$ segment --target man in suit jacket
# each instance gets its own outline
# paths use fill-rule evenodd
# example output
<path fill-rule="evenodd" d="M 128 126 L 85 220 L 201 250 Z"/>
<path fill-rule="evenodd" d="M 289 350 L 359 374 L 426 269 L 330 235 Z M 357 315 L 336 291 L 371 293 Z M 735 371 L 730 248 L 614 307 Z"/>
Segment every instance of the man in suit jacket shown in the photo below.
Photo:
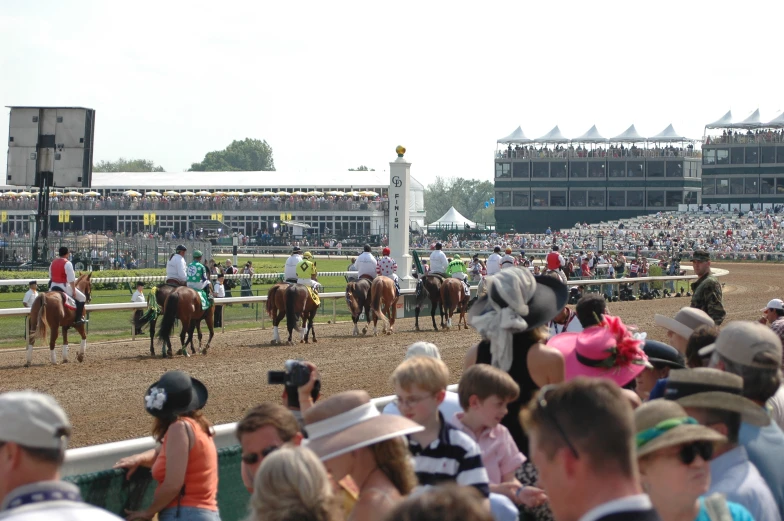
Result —
<path fill-rule="evenodd" d="M 520 416 L 529 435 L 531 460 L 538 470 L 540 482 L 548 496 L 551 509 L 557 521 L 661 521 L 648 496 L 643 493 L 639 482 L 635 451 L 635 432 L 632 408 L 616 384 L 608 379 L 577 378 L 566 383 L 545 386 Z"/>

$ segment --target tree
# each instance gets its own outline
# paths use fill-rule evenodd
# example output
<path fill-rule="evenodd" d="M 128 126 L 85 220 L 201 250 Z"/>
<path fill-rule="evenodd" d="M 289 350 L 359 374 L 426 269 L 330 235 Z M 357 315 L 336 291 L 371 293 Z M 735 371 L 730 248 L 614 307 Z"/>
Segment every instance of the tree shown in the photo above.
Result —
<path fill-rule="evenodd" d="M 447 212 L 452 206 L 470 220 L 481 223 L 489 223 L 494 222 L 494 218 L 490 218 L 494 213 L 492 204 L 487 210 L 483 205 L 491 199 L 494 193 L 494 187 L 492 182 L 473 179 L 455 178 L 445 179 L 437 176 L 435 182 L 427 186 L 425 192 L 425 210 L 427 214 L 427 220 L 434 221 Z"/>
<path fill-rule="evenodd" d="M 112 173 L 121 172 L 166 172 L 162 166 L 156 166 L 153 160 L 139 159 L 131 159 L 127 160 L 121 157 L 116 161 L 101 161 L 92 167 L 94 172 L 108 172 Z"/>
<path fill-rule="evenodd" d="M 352 171 L 375 171 L 375 169 L 369 169 L 367 166 L 363 165 L 358 166 L 360 167 L 354 168 L 350 168 L 347 170 Z"/>
<path fill-rule="evenodd" d="M 202 162 L 191 164 L 190 171 L 274 171 L 273 151 L 269 144 L 265 141 L 247 138 L 242 141 L 234 140 L 226 149 L 207 153 Z"/>

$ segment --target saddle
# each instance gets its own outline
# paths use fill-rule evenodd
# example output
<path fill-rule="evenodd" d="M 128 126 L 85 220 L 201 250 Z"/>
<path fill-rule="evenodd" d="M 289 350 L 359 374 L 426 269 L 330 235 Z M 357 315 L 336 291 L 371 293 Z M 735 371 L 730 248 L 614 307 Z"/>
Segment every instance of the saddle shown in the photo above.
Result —
<path fill-rule="evenodd" d="M 425 275 L 424 274 L 423 278 L 432 277 L 437 278 L 441 281 L 443 282 L 446 277 L 443 275 L 439 273 L 429 273 Z"/>
<path fill-rule="evenodd" d="M 313 288 L 309 286 L 303 286 L 306 287 L 309 293 L 311 298 L 317 307 L 320 306 L 320 298 L 317 292 L 315 292 Z"/>
<path fill-rule="evenodd" d="M 59 292 L 62 297 L 64 307 L 65 307 L 71 310 L 76 310 L 76 303 L 74 299 L 65 293 L 63 289 L 59 287 L 52 287 L 49 291 L 55 292 Z"/>
<path fill-rule="evenodd" d="M 364 279 L 365 279 L 372 282 L 373 281 L 373 277 L 372 276 L 367 274 L 364 274 L 359 277 L 359 280 Z"/>

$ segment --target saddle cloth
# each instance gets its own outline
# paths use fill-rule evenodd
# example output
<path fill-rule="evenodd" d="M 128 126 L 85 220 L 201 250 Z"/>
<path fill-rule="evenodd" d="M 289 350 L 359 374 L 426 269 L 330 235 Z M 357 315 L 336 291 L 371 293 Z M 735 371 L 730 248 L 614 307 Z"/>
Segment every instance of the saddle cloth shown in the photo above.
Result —
<path fill-rule="evenodd" d="M 76 303 L 74 299 L 65 293 L 62 289 L 58 288 L 53 288 L 52 291 L 55 291 L 61 295 L 62 295 L 64 307 L 71 310 L 76 310 Z"/>
<path fill-rule="evenodd" d="M 311 298 L 317 307 L 320 306 L 320 298 L 318 294 L 314 291 L 312 287 L 306 286 L 305 287 L 307 288 Z"/>
<path fill-rule="evenodd" d="M 199 295 L 199 299 L 200 297 L 202 311 L 205 311 L 209 309 L 211 305 L 210 300 L 209 302 L 208 296 L 205 290 L 195 290 Z"/>

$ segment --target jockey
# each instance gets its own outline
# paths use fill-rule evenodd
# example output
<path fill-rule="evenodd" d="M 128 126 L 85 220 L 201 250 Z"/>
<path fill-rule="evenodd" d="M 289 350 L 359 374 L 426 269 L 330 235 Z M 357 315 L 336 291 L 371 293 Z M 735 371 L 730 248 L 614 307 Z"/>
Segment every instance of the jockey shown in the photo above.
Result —
<path fill-rule="evenodd" d="M 439 241 L 435 246 L 435 250 L 430 255 L 429 262 L 430 260 L 430 267 L 429 274 L 437 274 L 446 275 L 449 262 L 442 250 L 442 245 Z"/>
<path fill-rule="evenodd" d="M 566 279 L 563 269 L 566 264 L 564 257 L 559 252 L 559 247 L 556 245 L 552 245 L 552 250 L 546 257 L 546 266 L 547 270 L 556 273 L 564 283 Z"/>
<path fill-rule="evenodd" d="M 516 265 L 516 261 L 512 253 L 512 249 L 508 246 L 505 251 L 505 256 L 501 257 L 500 264 L 500 269 L 503 269 L 513 267 Z"/>
<path fill-rule="evenodd" d="M 285 281 L 292 284 L 296 283 L 298 278 L 297 267 L 302 260 L 301 249 L 299 246 L 295 246 L 290 257 L 286 261 L 284 268 L 284 277 Z"/>
<path fill-rule="evenodd" d="M 184 245 L 178 245 L 176 248 L 176 253 L 171 257 L 166 266 L 166 283 L 177 286 L 184 286 L 186 283 L 187 275 L 186 271 L 187 267 L 184 257 L 184 255 L 187 249 Z"/>
<path fill-rule="evenodd" d="M 391 278 L 394 282 L 397 296 L 401 295 L 400 294 L 399 280 L 396 273 L 397 269 L 397 262 L 389 256 L 391 252 L 390 247 L 384 247 L 382 251 L 382 257 L 377 264 L 377 274 Z"/>
<path fill-rule="evenodd" d="M 305 285 L 311 287 L 317 294 L 320 286 L 317 280 L 317 273 L 316 264 L 313 260 L 311 252 L 304 252 L 302 261 L 298 264 L 297 269 L 298 278 L 297 279 L 297 284 Z"/>
<path fill-rule="evenodd" d="M 53 260 L 49 268 L 50 278 L 50 290 L 55 287 L 59 288 L 76 301 L 76 305 L 74 325 L 81 324 L 87 322 L 83 315 L 84 308 L 86 297 L 80 290 L 75 287 L 75 282 L 76 278 L 73 266 L 69 259 L 69 249 L 64 246 L 59 248 L 58 253 L 59 257 Z"/>
<path fill-rule="evenodd" d="M 212 293 L 210 281 L 206 267 L 201 262 L 202 256 L 202 252 L 196 249 L 193 253 L 193 261 L 187 267 L 187 287 L 196 290 L 205 290 L 209 300 Z"/>
<path fill-rule="evenodd" d="M 371 252 L 371 248 L 369 244 L 365 244 L 363 247 L 363 253 L 358 256 L 355 265 L 357 269 L 357 278 L 361 279 L 363 276 L 372 280 L 377 276 L 377 268 L 378 262 Z"/>
<path fill-rule="evenodd" d="M 500 255 L 501 249 L 499 246 L 495 246 L 492 254 L 487 258 L 486 264 L 487 276 L 493 275 L 499 272 L 501 268 L 501 264 L 502 256 Z"/>
<path fill-rule="evenodd" d="M 470 287 L 467 278 L 467 269 L 459 254 L 455 254 L 453 260 L 449 264 L 445 273 L 452 278 L 458 279 L 462 281 L 464 285 L 465 294 L 470 297 Z"/>

